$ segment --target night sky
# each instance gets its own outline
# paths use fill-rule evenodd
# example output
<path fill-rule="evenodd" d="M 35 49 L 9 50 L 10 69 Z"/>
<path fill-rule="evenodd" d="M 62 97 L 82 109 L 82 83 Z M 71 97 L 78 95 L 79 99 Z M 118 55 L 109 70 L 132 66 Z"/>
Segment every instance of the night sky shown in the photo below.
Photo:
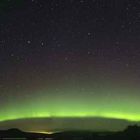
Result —
<path fill-rule="evenodd" d="M 27 130 L 46 131 L 53 126 L 53 129 L 63 129 L 67 127 L 72 129 L 69 124 L 73 124 L 73 128 L 84 122 L 85 126 L 90 129 L 94 128 L 107 129 L 113 130 L 117 121 L 119 121 L 119 129 L 125 125 L 131 124 L 131 121 L 140 121 L 140 32 L 140 0 L 0 0 L 0 122 L 0 129 L 7 127 L 17 127 Z M 96 125 L 98 117 L 106 121 Z M 37 122 L 37 120 L 42 123 L 38 123 L 34 126 L 31 122 Z M 29 129 L 27 129 L 27 124 L 30 124 Z M 110 125 L 113 119 L 114 125 Z M 48 123 L 50 127 L 46 127 Z M 92 121 L 92 126 L 90 124 Z"/>

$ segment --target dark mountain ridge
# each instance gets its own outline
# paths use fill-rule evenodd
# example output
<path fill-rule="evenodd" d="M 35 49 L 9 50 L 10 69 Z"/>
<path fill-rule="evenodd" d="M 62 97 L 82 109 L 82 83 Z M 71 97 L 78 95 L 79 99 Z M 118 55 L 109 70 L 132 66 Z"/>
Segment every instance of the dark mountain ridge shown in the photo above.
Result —
<path fill-rule="evenodd" d="M 47 134 L 37 133 L 25 132 L 15 128 L 11 128 L 13 129 L 4 130 L 0 130 L 0 137 L 3 138 L 48 138 L 51 136 Z"/>
<path fill-rule="evenodd" d="M 40 139 L 44 140 L 48 139 L 57 140 L 123 140 L 121 139 L 130 140 L 139 140 L 140 138 L 140 127 L 136 125 L 132 125 L 134 126 L 128 126 L 124 131 L 116 132 L 101 132 L 83 131 L 67 131 L 55 133 L 50 135 L 50 134 L 35 133 L 25 132 L 15 128 L 10 129 L 6 130 L 0 130 L 0 138 L 24 138 L 32 140 L 32 139 L 36 140 L 40 138 Z"/>

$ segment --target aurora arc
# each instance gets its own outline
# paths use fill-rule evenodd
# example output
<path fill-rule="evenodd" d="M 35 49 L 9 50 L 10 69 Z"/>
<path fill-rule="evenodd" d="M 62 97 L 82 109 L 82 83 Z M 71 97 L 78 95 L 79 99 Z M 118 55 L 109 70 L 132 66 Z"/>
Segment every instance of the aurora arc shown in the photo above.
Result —
<path fill-rule="evenodd" d="M 81 94 L 81 97 L 75 96 L 75 98 L 73 98 L 74 94 L 75 91 L 70 91 L 73 93 L 71 94 L 63 94 L 63 97 L 59 94 L 53 93 L 56 91 L 52 91 L 54 96 L 45 97 L 47 96 L 39 96 L 38 98 L 36 93 L 36 98 L 34 97 L 31 102 L 31 99 L 19 101 L 15 103 L 11 102 L 6 106 L 4 108 L 1 112 L 0 121 L 12 120 L 30 118 L 70 118 L 77 117 L 75 118 L 100 117 L 105 118 L 122 119 L 130 121 L 140 121 L 140 112 L 138 108 L 139 106 L 139 102 L 137 97 L 131 96 L 127 97 L 123 94 L 119 95 L 115 94 L 111 95 L 114 97 L 111 97 L 104 94 L 103 96 L 97 96 L 96 94 L 96 98 L 88 96 L 87 92 L 86 91 L 87 97 L 85 94 Z M 66 93 L 66 90 L 62 91 Z M 79 92 L 78 89 L 76 92 Z M 44 91 L 39 91 L 42 92 L 46 92 Z M 124 92 L 128 92 L 128 89 L 127 91 Z M 136 94 L 136 91 L 132 91 L 135 92 Z"/>

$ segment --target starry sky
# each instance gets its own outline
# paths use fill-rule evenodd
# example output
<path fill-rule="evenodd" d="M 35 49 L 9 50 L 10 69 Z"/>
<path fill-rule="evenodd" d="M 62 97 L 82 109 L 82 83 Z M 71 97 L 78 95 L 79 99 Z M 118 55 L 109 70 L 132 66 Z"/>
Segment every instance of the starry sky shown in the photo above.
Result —
<path fill-rule="evenodd" d="M 114 123 L 119 120 L 119 129 L 123 127 L 127 124 L 132 121 L 136 122 L 140 121 L 140 89 L 139 85 L 140 81 L 140 0 L 1 0 L 0 3 L 0 122 L 0 128 L 9 127 L 17 127 L 25 129 L 23 122 L 30 123 L 27 121 L 37 119 L 45 122 L 49 121 L 49 126 L 54 125 L 53 129 L 61 129 L 64 127 L 57 127 L 64 123 L 71 122 L 79 124 L 83 122 L 77 118 L 84 119 L 84 124 L 86 124 L 86 117 L 89 129 L 92 129 L 89 122 L 96 122 L 97 117 L 104 119 L 110 119 L 109 124 L 115 119 Z M 27 130 L 47 131 L 47 128 L 39 126 L 39 122 L 33 127 Z M 100 129 L 115 129 L 115 127 L 101 122 Z M 99 128 L 98 124 L 93 126 L 94 129 Z M 69 125 L 64 125 L 69 127 L 72 129 Z"/>

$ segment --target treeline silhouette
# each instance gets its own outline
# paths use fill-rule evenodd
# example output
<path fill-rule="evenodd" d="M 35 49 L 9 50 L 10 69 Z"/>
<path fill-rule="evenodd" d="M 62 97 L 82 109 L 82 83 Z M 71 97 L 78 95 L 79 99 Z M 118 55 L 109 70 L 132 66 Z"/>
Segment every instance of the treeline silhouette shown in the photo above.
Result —
<path fill-rule="evenodd" d="M 25 132 L 21 131 L 17 129 L 1 130 L 0 133 L 0 139 L 7 138 L 26 138 L 28 140 L 35 140 L 39 139 L 46 140 L 52 139 L 53 140 L 140 140 L 140 127 L 136 125 L 132 125 L 134 126 L 128 126 L 124 131 L 116 132 L 100 132 L 82 131 L 68 131 L 56 133 L 50 135 L 48 134 L 33 133 Z"/>

